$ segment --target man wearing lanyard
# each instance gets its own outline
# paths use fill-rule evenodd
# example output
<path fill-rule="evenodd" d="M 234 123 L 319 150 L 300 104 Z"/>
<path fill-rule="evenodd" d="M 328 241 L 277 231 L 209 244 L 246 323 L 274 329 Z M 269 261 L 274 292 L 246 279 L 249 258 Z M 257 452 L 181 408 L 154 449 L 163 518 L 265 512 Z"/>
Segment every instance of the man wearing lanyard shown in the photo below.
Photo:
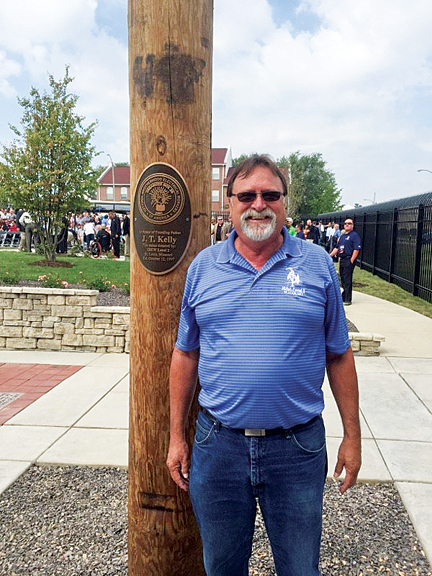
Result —
<path fill-rule="evenodd" d="M 227 191 L 234 230 L 225 242 L 203 249 L 189 266 L 183 297 L 179 328 L 170 370 L 170 442 L 167 464 L 173 479 L 181 489 L 189 492 L 201 535 L 207 576 L 243 576 L 247 574 L 252 542 L 257 499 L 263 514 L 274 556 L 278 576 L 317 576 L 322 522 L 322 498 L 327 469 L 324 426 L 321 415 L 324 406 L 322 388 L 325 369 L 343 421 L 344 438 L 339 449 L 334 476 L 339 477 L 345 467 L 346 477 L 340 488 L 342 493 L 355 483 L 361 460 L 357 380 L 336 271 L 328 254 L 319 247 L 289 235 L 285 226 L 284 197 L 287 193 L 286 179 L 275 163 L 266 155 L 253 155 L 234 168 Z M 195 391 L 198 374 L 201 388 L 198 400 L 202 409 L 198 417 L 189 474 L 189 448 L 184 436 L 188 413 Z M 291 335 L 306 316 L 315 330 Z"/>
<path fill-rule="evenodd" d="M 361 249 L 361 241 L 359 236 L 353 229 L 353 219 L 347 218 L 344 224 L 344 234 L 342 234 L 337 245 L 330 254 L 330 256 L 339 256 L 340 263 L 339 271 L 343 290 L 342 294 L 342 298 L 344 305 L 351 305 L 352 301 L 352 281 L 355 262 Z"/>

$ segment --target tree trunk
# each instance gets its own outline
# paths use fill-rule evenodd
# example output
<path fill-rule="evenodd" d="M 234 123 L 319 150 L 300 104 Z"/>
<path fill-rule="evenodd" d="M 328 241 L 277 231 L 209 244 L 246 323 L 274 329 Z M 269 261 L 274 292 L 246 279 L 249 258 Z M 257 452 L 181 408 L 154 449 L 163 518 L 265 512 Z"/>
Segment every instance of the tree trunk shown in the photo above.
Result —
<path fill-rule="evenodd" d="M 169 366 L 176 335 L 183 288 L 187 266 L 200 249 L 209 244 L 210 216 L 210 169 L 212 0 L 129 0 L 131 143 L 132 238 L 131 247 L 131 359 L 129 486 L 129 574 L 135 576 L 199 576 L 204 573 L 198 533 L 188 496 L 177 488 L 171 479 L 165 463 L 169 439 Z M 170 181 L 165 196 L 148 189 L 146 177 L 153 169 L 153 178 Z M 181 246 L 179 252 L 162 244 L 167 240 Z M 171 196 L 180 200 L 177 207 L 168 203 Z M 190 441 L 192 430 L 195 409 L 191 413 Z"/>

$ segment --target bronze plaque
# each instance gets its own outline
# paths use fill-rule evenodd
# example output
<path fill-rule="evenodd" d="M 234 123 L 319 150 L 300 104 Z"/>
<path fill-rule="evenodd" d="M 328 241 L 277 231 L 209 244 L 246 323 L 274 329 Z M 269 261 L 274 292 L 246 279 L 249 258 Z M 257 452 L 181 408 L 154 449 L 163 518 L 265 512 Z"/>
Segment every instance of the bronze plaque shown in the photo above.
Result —
<path fill-rule="evenodd" d="M 165 274 L 173 270 L 182 260 L 186 252 L 190 240 L 191 226 L 191 208 L 190 199 L 186 184 L 179 172 L 171 165 L 163 163 L 154 163 L 147 167 L 141 175 L 137 184 L 133 207 L 134 239 L 139 259 L 148 272 L 155 274 Z"/>

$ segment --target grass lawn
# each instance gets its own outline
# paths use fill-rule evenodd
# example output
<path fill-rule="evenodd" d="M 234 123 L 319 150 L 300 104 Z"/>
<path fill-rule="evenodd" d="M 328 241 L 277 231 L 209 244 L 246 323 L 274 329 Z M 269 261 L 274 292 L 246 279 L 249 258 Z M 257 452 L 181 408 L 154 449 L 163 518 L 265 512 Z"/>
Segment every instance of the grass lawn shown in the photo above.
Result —
<path fill-rule="evenodd" d="M 57 258 L 57 262 L 64 262 L 69 263 L 72 267 L 49 267 L 45 265 L 34 265 L 35 262 L 43 262 L 44 258 L 37 254 L 4 250 L 0 252 L 0 282 L 8 272 L 12 277 L 22 280 L 32 280 L 37 281 L 40 275 L 49 274 L 64 280 L 70 284 L 82 284 L 84 279 L 88 282 L 94 281 L 101 278 L 105 278 L 115 285 L 119 287 L 129 284 L 129 261 L 123 261 L 108 259 L 94 259 L 87 257 L 82 257 L 62 256 Z"/>
<path fill-rule="evenodd" d="M 388 282 L 366 271 L 356 267 L 354 271 L 353 282 L 353 289 L 357 291 L 377 297 L 405 307 L 422 314 L 432 319 L 432 304 L 420 298 L 413 295 L 396 285 Z"/>

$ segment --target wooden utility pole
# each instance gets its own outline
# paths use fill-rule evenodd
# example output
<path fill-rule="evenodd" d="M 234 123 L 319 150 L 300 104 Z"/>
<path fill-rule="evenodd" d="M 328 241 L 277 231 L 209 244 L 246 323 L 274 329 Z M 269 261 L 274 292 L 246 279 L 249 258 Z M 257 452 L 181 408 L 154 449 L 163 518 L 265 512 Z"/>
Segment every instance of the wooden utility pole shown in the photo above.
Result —
<path fill-rule="evenodd" d="M 200 249 L 209 244 L 211 172 L 210 155 L 212 41 L 212 0 L 129 0 L 129 74 L 130 82 L 132 227 L 131 258 L 131 355 L 129 486 L 129 575 L 134 576 L 200 576 L 204 573 L 201 557 L 201 546 L 188 495 L 179 490 L 171 479 L 165 464 L 169 439 L 169 363 L 175 340 L 187 265 Z M 190 436 L 192 440 L 192 413 Z"/>

